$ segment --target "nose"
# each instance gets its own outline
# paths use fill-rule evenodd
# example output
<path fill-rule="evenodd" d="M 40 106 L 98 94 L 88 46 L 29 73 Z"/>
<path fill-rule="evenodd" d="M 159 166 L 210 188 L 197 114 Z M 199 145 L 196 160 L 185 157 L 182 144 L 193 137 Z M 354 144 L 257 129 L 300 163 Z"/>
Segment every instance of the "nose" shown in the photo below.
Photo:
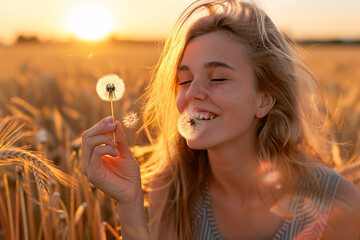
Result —
<path fill-rule="evenodd" d="M 193 99 L 201 100 L 205 100 L 207 97 L 206 87 L 203 82 L 199 79 L 194 79 L 191 83 L 189 87 L 186 92 L 185 96 L 188 101 L 195 100 Z"/>

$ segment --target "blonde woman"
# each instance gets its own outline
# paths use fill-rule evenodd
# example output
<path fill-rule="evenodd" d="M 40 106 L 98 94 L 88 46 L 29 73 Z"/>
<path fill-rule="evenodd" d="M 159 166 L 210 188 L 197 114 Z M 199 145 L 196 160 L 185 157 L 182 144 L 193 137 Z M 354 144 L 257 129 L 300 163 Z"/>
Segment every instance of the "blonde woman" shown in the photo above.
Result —
<path fill-rule="evenodd" d="M 165 46 L 147 93 L 148 100 L 144 113 L 145 126 L 153 145 L 152 155 L 140 168 L 128 146 L 119 122 L 113 123 L 110 116 L 83 133 L 82 154 L 82 171 L 92 183 L 117 201 L 122 231 L 123 239 L 337 239 L 360 240 L 360 193 L 353 184 L 323 165 L 329 158 L 327 152 L 330 132 L 326 130 L 322 121 L 324 117 L 316 104 L 316 87 L 312 76 L 297 57 L 292 48 L 292 43 L 282 35 L 267 15 L 253 3 L 230 0 L 199 0 L 190 5 L 180 17 Z M 146 200 L 149 206 L 149 216 L 144 216 L 144 189 L 147 194 Z M 112 132 L 116 133 L 116 142 L 106 135 Z"/>

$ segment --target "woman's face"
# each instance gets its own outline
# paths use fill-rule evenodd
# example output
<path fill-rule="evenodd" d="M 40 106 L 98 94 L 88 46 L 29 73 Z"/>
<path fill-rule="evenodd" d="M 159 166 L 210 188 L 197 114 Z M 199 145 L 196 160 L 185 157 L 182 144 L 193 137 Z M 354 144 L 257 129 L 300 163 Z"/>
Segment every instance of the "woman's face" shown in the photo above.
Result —
<path fill-rule="evenodd" d="M 196 37 L 189 42 L 186 48 L 181 62 L 179 66 L 177 75 L 179 88 L 176 103 L 180 113 L 187 113 L 179 125 L 181 129 L 178 130 L 187 140 L 189 147 L 196 149 L 208 149 L 233 145 L 254 143 L 258 110 L 261 111 L 261 107 L 263 96 L 255 90 L 251 66 L 246 62 L 246 50 L 244 45 L 230 38 L 226 32 L 222 31 L 216 31 Z M 182 131 L 188 131 L 188 136 L 184 135 Z M 187 128 L 193 129 L 189 132 Z"/>

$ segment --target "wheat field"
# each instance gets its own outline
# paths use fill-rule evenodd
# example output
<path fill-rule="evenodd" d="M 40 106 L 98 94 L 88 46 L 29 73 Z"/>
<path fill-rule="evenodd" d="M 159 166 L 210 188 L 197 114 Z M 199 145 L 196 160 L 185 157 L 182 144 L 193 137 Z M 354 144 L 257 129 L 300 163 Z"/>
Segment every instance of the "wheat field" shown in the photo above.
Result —
<path fill-rule="evenodd" d="M 111 73 L 119 75 L 124 81 L 126 90 L 122 100 L 114 104 L 115 119 L 120 120 L 130 111 L 140 112 L 143 102 L 141 97 L 149 81 L 151 72 L 161 52 L 161 45 L 156 43 L 134 43 L 129 42 L 106 44 L 25 44 L 9 47 L 0 47 L 0 177 L 0 239 L 121 239 L 121 229 L 116 212 L 116 204 L 101 192 L 88 183 L 86 178 L 79 172 L 80 140 L 81 133 L 104 117 L 111 115 L 109 104 L 100 100 L 95 91 L 96 81 L 104 75 Z M 301 53 L 307 65 L 317 78 L 322 89 L 326 95 L 325 100 L 332 118 L 330 124 L 336 131 L 336 141 L 343 144 L 333 146 L 333 167 L 337 168 L 359 185 L 360 112 L 360 46 L 337 46 L 312 45 L 305 48 Z M 141 124 L 132 129 L 125 129 L 130 146 L 143 145 L 148 142 L 143 133 L 135 134 Z M 349 170 L 346 166 L 355 166 Z"/>

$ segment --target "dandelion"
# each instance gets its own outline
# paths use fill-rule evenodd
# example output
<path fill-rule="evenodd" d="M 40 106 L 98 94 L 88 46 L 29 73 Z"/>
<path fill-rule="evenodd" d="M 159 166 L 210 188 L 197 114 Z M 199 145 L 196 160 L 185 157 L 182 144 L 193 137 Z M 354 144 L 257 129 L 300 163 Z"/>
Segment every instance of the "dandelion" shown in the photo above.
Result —
<path fill-rule="evenodd" d="M 117 101 L 121 99 L 125 91 L 125 86 L 122 79 L 120 78 L 115 74 L 110 74 L 102 77 L 98 80 L 96 88 L 97 92 L 97 93 L 102 100 L 107 101 Z"/>
<path fill-rule="evenodd" d="M 115 74 L 111 74 L 103 76 L 99 79 L 97 83 L 96 88 L 97 93 L 100 98 L 101 99 L 105 101 L 110 101 L 111 105 L 111 112 L 113 120 L 114 122 L 114 119 L 113 102 L 121 99 L 125 91 L 125 86 L 123 80 L 120 78 Z M 113 137 L 115 140 L 115 135 L 113 132 Z"/>
<path fill-rule="evenodd" d="M 123 123 L 125 127 L 130 128 L 134 128 L 137 124 L 139 120 L 139 117 L 137 113 L 132 111 L 128 113 L 124 116 L 122 123 Z"/>
<path fill-rule="evenodd" d="M 184 111 L 184 113 L 179 117 L 177 126 L 178 130 L 178 131 L 185 139 L 190 140 L 194 139 L 199 136 L 204 129 L 204 122 L 200 120 L 193 118 L 191 113 L 188 112 L 190 111 Z"/>

